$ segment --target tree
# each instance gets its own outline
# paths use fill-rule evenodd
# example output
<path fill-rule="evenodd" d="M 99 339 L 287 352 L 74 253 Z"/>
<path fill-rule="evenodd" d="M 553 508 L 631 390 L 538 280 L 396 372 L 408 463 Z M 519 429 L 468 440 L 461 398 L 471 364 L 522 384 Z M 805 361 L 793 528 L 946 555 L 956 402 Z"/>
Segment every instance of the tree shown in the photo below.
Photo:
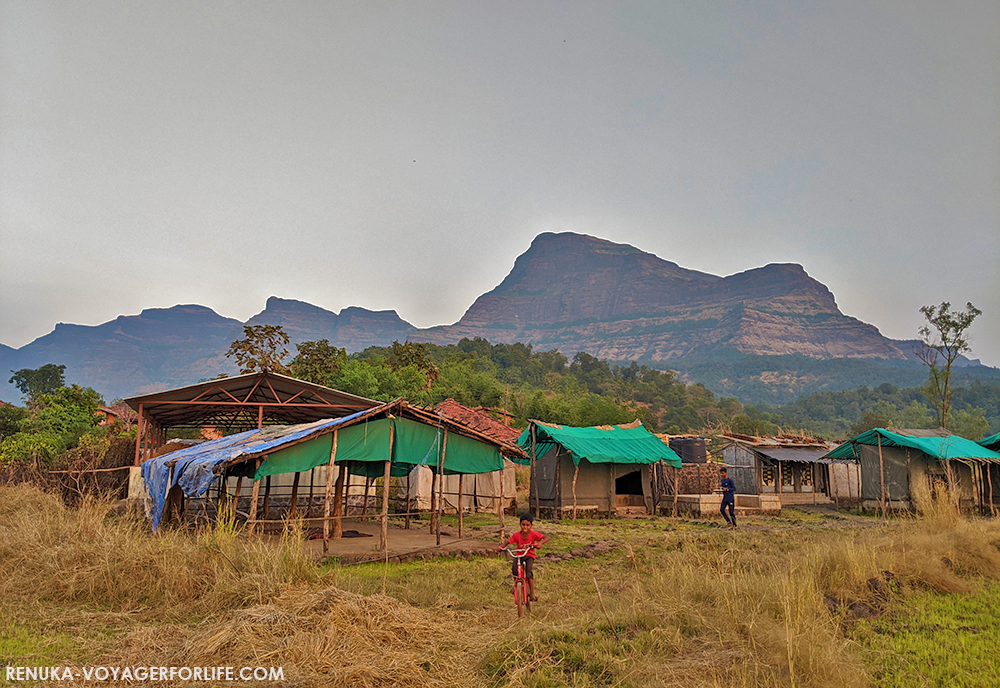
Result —
<path fill-rule="evenodd" d="M 954 393 L 950 381 L 953 364 L 960 355 L 971 350 L 966 332 L 982 311 L 969 302 L 964 312 L 952 311 L 950 302 L 942 302 L 938 307 L 932 305 L 920 307 L 920 311 L 928 322 L 918 330 L 923 345 L 917 352 L 918 357 L 929 367 L 929 378 L 924 390 L 936 411 L 939 426 L 946 429 Z"/>
<path fill-rule="evenodd" d="M 289 373 L 284 361 L 289 352 L 286 347 L 289 343 L 289 337 L 280 326 L 270 325 L 244 325 L 244 339 L 233 341 L 226 355 L 227 359 L 234 356 L 241 374 L 260 372 Z"/>
<path fill-rule="evenodd" d="M 64 374 L 66 366 L 49 363 L 37 369 L 21 369 L 16 372 L 12 370 L 13 375 L 8 382 L 14 384 L 22 393 L 29 402 L 36 400 L 41 394 L 52 394 L 65 386 Z"/>
<path fill-rule="evenodd" d="M 427 356 L 426 344 L 407 342 L 401 344 L 397 341 L 393 341 L 388 360 L 388 365 L 394 372 L 411 365 L 416 367 L 424 373 L 427 381 L 425 389 L 429 389 L 434 382 L 438 380 L 440 373 L 439 369 Z"/>
<path fill-rule="evenodd" d="M 348 357 L 345 349 L 332 346 L 327 339 L 316 341 L 308 341 L 296 344 L 297 354 L 290 364 L 290 373 L 294 377 L 316 384 L 333 387 L 341 371 L 347 363 Z"/>

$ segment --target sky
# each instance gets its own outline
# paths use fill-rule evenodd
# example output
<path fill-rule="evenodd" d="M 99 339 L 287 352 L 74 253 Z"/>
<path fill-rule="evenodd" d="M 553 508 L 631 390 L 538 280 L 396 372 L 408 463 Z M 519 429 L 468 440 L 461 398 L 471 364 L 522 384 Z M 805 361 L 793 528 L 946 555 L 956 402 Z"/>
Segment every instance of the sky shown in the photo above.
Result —
<path fill-rule="evenodd" d="M 772 263 L 795 262 L 832 290 L 842 311 L 897 339 L 916 338 L 923 304 L 972 302 L 984 312 L 971 329 L 973 357 L 1000 367 L 1000 2 L 976 2 L 586 2 L 280 2 L 58 2 L 0 0 L 0 342 L 16 348 L 50 332 L 57 322 L 94 325 L 148 308 L 197 303 L 243 321 L 262 310 L 268 296 L 303 300 L 336 312 L 348 306 L 391 310 L 418 327 L 455 323 L 478 296 L 499 284 L 538 232 L 576 231 L 631 245 L 692 269 L 724 276 Z"/>

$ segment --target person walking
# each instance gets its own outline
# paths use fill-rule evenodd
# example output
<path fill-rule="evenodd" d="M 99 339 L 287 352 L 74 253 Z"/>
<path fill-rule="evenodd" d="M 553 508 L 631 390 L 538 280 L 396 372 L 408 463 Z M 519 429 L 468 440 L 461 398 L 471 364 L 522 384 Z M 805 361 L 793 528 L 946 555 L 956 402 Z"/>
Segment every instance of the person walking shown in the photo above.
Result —
<path fill-rule="evenodd" d="M 727 469 L 723 468 L 720 471 L 720 489 L 722 493 L 722 499 L 720 511 L 729 528 L 733 529 L 737 528 L 735 517 L 735 485 L 732 479 L 728 478 Z M 728 516 L 726 512 L 727 506 L 729 511 Z"/>

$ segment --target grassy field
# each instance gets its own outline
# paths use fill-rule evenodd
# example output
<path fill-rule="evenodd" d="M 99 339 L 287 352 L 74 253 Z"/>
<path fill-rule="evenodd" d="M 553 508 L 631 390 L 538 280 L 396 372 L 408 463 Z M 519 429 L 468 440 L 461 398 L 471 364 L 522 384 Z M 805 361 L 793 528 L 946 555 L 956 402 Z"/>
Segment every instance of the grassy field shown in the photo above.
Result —
<path fill-rule="evenodd" d="M 942 499 L 920 516 L 888 520 L 787 510 L 778 518 L 745 519 L 742 531 L 729 532 L 708 523 L 667 518 L 541 523 L 537 527 L 552 535 L 551 550 L 564 551 L 598 541 L 615 541 L 609 553 L 537 565 L 538 603 L 529 618 L 517 620 L 509 594 L 508 566 L 503 559 L 482 558 L 344 567 L 310 561 L 294 532 L 277 544 L 246 539 L 229 526 L 198 532 L 175 531 L 152 535 L 144 522 L 113 514 L 109 504 L 90 502 L 73 511 L 33 487 L 0 487 L 0 660 L 13 665 L 44 665 L 283 666 L 288 685 L 419 686 L 876 686 L 999 685 L 996 613 L 1000 607 L 1000 524 L 961 517 Z"/>

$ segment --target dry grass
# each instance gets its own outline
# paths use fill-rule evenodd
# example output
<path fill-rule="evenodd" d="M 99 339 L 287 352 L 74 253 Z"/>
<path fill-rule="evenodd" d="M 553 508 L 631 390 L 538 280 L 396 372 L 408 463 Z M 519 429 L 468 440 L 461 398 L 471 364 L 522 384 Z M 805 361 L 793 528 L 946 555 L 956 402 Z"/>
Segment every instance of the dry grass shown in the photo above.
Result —
<path fill-rule="evenodd" d="M 516 621 L 506 590 L 504 562 L 498 560 L 444 561 L 322 569 L 305 557 L 298 534 L 290 533 L 278 543 L 248 540 L 223 527 L 208 531 L 151 534 L 143 521 L 113 514 L 109 504 L 90 500 L 75 510 L 66 509 L 58 499 L 26 486 L 0 488 L 0 616 L 15 620 L 9 632 L 12 659 L 66 652 L 65 660 L 121 664 L 282 666 L 294 685 L 419 686 L 790 686 L 816 688 L 869 685 L 862 655 L 852 637 L 851 604 L 878 612 L 913 591 L 962 592 L 975 580 L 1000 576 L 1000 527 L 993 521 L 963 519 L 945 498 L 921 502 L 921 515 L 862 527 L 770 526 L 733 533 L 697 527 L 659 530 L 669 520 L 615 524 L 614 537 L 627 543 L 612 555 L 539 566 L 537 578 L 542 601 L 528 620 Z M 563 525 L 555 542 L 590 532 Z"/>

